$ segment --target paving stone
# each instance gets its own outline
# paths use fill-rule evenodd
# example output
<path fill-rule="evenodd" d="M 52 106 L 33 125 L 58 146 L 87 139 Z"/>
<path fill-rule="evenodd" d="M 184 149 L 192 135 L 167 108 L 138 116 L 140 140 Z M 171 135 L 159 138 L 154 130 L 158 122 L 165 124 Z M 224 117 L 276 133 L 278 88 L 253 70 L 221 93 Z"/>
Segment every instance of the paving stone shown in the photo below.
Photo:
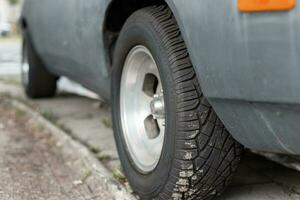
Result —
<path fill-rule="evenodd" d="M 294 194 L 290 194 L 286 192 L 283 188 L 278 185 L 274 183 L 270 183 L 272 184 L 257 184 L 244 186 L 236 187 L 231 187 L 226 190 L 224 194 L 220 199 L 221 200 L 299 200 L 298 196 Z"/>

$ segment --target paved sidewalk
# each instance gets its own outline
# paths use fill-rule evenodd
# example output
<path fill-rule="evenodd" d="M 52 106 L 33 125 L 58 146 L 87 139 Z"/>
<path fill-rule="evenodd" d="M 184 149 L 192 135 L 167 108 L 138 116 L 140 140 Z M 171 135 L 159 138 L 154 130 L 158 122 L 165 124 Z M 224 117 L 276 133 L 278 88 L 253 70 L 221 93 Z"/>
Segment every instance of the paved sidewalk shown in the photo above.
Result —
<path fill-rule="evenodd" d="M 15 74 L 20 72 L 20 68 L 21 54 L 21 39 L 17 38 L 12 38 L 14 39 L 9 39 L 6 41 L 2 39 L 0 39 L 0 74 Z"/>

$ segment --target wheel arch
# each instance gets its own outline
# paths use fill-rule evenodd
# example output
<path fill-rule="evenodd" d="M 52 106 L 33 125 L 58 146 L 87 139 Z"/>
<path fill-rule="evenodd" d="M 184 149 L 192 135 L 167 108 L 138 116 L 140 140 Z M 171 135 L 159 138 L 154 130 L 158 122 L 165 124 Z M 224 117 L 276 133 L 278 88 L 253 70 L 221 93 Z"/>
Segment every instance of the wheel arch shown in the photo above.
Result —
<path fill-rule="evenodd" d="M 105 52 L 108 61 L 108 66 L 112 66 L 112 57 L 114 50 L 114 45 L 117 40 L 119 32 L 130 15 L 137 10 L 142 8 L 148 6 L 159 4 L 164 4 L 168 6 L 172 12 L 176 20 L 182 35 L 182 37 L 185 43 L 191 59 L 191 61 L 195 69 L 199 84 L 205 96 L 206 96 L 206 88 L 202 88 L 204 84 L 201 84 L 201 82 L 203 75 L 199 75 L 204 71 L 200 69 L 201 63 L 197 62 L 197 52 L 194 51 L 195 49 L 190 38 L 184 23 L 185 22 L 189 21 L 190 13 L 187 13 L 187 10 L 178 10 L 181 8 L 177 7 L 181 4 L 176 3 L 176 0 L 157 0 L 152 2 L 145 0 L 141 0 L 140 4 L 134 4 L 134 0 L 127 0 L 126 2 L 129 6 L 135 5 L 132 10 L 127 10 L 126 15 L 123 14 L 115 16 L 115 13 L 119 11 L 125 9 L 120 5 L 121 1 L 119 0 L 112 0 L 106 12 L 103 33 Z M 247 146 L 248 142 L 241 140 L 242 134 L 232 134 L 236 132 L 236 130 L 228 129 L 234 138 L 243 144 Z M 227 127 L 229 123 L 224 116 L 219 114 L 223 114 L 222 110 L 218 109 L 216 111 L 217 115 L 221 118 L 225 126 Z M 215 103 L 208 98 L 208 100 L 211 104 L 213 108 L 217 107 Z M 113 23 L 109 25 L 110 22 L 114 22 Z M 191 23 L 196 22 L 192 21 Z M 193 18 L 194 20 L 197 18 Z"/>
<path fill-rule="evenodd" d="M 27 25 L 27 21 L 25 17 L 23 16 L 21 16 L 19 20 L 19 27 L 20 27 L 22 31 L 26 30 L 28 26 Z"/>
<path fill-rule="evenodd" d="M 172 12 L 177 22 L 188 50 L 190 54 L 193 65 L 196 66 L 196 63 L 194 63 L 193 55 L 190 49 L 190 46 L 187 41 L 187 35 L 183 23 L 173 0 L 155 0 L 151 1 L 147 0 L 129 0 L 125 1 L 119 0 L 111 0 L 108 6 L 104 17 L 103 30 L 103 39 L 106 57 L 108 66 L 112 66 L 112 57 L 113 55 L 115 42 L 117 41 L 119 33 L 129 16 L 136 11 L 140 9 L 148 6 L 159 5 L 163 4 L 168 6 Z M 200 77 L 197 78 L 200 80 Z"/>
<path fill-rule="evenodd" d="M 115 43 L 122 28 L 129 16 L 136 11 L 143 8 L 148 6 L 161 5 L 167 5 L 167 4 L 166 0 L 151 0 L 153 1 L 145 0 L 128 0 L 124 1 L 120 0 L 111 0 L 111 1 L 108 6 L 104 17 L 103 30 L 103 39 L 105 51 L 105 58 L 106 56 L 108 66 L 112 66 L 112 58 L 114 50 Z"/>

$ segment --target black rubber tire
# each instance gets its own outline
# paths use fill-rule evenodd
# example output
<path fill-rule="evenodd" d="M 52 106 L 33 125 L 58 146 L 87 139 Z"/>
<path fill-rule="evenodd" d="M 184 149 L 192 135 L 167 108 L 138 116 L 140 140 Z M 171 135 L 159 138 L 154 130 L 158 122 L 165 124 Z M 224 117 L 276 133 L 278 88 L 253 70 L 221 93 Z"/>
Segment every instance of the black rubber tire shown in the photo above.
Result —
<path fill-rule="evenodd" d="M 202 93 L 186 47 L 175 19 L 168 7 L 164 6 L 155 6 L 141 9 L 129 17 L 121 32 L 116 45 L 112 74 L 112 104 L 114 133 L 119 154 L 124 172 L 134 191 L 143 199 L 211 199 L 219 195 L 227 184 L 235 171 L 240 160 L 243 147 L 231 137 Z M 120 85 L 123 65 L 129 51 L 136 45 L 144 45 L 150 50 L 158 66 L 164 90 L 164 96 L 166 107 L 166 131 L 162 154 L 159 162 L 155 169 L 149 173 L 145 174 L 140 173 L 131 160 L 123 137 L 120 113 Z"/>
<path fill-rule="evenodd" d="M 26 59 L 28 62 L 29 66 L 29 70 L 28 75 L 25 74 L 23 69 L 21 74 L 22 82 L 25 92 L 28 97 L 36 99 L 37 98 L 46 98 L 55 96 L 56 92 L 57 84 L 57 76 L 54 75 L 49 72 L 42 61 L 39 57 L 33 45 L 32 44 L 29 34 L 25 32 L 24 35 L 23 40 L 22 57 L 22 61 L 23 63 Z M 25 83 L 24 78 L 26 76 L 28 76 L 27 79 L 28 79 Z"/>

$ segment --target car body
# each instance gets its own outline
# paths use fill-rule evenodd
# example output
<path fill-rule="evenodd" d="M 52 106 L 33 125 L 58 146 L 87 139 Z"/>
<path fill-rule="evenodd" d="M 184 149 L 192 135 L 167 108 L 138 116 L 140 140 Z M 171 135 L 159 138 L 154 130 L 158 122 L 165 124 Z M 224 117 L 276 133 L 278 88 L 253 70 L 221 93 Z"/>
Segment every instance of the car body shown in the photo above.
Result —
<path fill-rule="evenodd" d="M 299 39 L 300 35 L 300 13 L 298 7 L 290 12 L 270 13 L 240 13 L 237 8 L 237 1 L 223 1 L 217 2 L 206 0 L 202 1 L 192 0 L 188 2 L 179 0 L 166 0 L 178 21 L 198 76 L 204 93 L 232 134 L 237 140 L 247 147 L 257 150 L 291 154 L 300 154 L 300 124 L 300 114 L 298 114 L 300 99 Z M 111 1 L 91 1 L 87 4 L 82 0 L 77 0 L 67 5 L 62 1 L 46 1 L 26 0 L 22 16 L 28 24 L 36 48 L 51 71 L 58 74 L 67 76 L 100 95 L 104 99 L 108 100 L 110 96 L 110 62 L 106 43 L 108 39 L 105 34 L 105 26 L 109 23 L 107 17 L 111 3 Z"/>
<path fill-rule="evenodd" d="M 259 150 L 285 153 L 300 154 L 300 128 L 298 124 L 300 117 L 297 111 L 300 100 L 300 83 L 299 79 L 300 71 L 298 57 L 300 53 L 298 38 L 300 29 L 298 8 L 290 12 L 276 13 L 259 13 L 251 14 L 238 12 L 236 1 L 228 2 L 218 2 L 218 6 L 214 6 L 214 2 L 208 0 L 204 1 L 191 0 L 187 3 L 179 0 L 167 1 L 175 15 L 181 28 L 199 78 L 202 90 L 235 138 L 247 147 Z M 80 0 L 75 1 L 67 6 L 64 2 L 56 1 L 35 2 L 35 0 L 26 0 L 22 16 L 28 24 L 35 45 L 40 55 L 54 73 L 67 76 L 96 92 L 105 99 L 110 99 L 109 69 L 111 65 L 107 50 L 105 50 L 105 22 L 110 1 L 92 1 L 88 4 Z M 64 18 L 59 18 L 61 14 L 55 13 L 64 13 Z M 47 33 L 53 29 L 52 35 Z M 209 7 L 214 7 L 212 13 Z M 33 8 L 37 12 L 30 12 Z M 95 15 L 88 15 L 88 13 L 95 13 Z M 34 27 L 29 25 L 34 23 Z"/>

